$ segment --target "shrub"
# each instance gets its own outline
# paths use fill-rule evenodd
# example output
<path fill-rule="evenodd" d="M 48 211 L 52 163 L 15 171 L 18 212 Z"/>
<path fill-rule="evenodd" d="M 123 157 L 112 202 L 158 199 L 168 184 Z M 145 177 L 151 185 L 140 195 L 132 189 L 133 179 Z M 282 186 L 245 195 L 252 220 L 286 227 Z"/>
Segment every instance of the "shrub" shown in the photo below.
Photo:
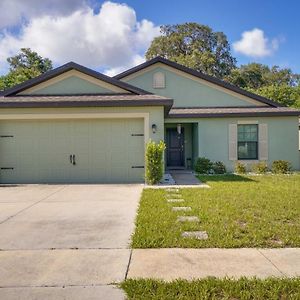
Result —
<path fill-rule="evenodd" d="M 272 172 L 276 174 L 286 174 L 291 170 L 291 166 L 290 162 L 283 160 L 275 160 L 277 161 L 273 161 L 272 166 Z"/>
<path fill-rule="evenodd" d="M 219 161 L 213 163 L 212 168 L 215 174 L 225 174 L 226 172 L 226 168 L 223 162 Z"/>
<path fill-rule="evenodd" d="M 195 171 L 200 174 L 205 174 L 209 173 L 212 168 L 213 163 L 207 158 L 203 157 L 199 157 L 196 162 L 195 165 Z"/>
<path fill-rule="evenodd" d="M 165 144 L 162 140 L 158 143 L 152 142 L 154 141 L 149 141 L 146 146 L 146 172 L 145 176 L 146 178 L 146 182 L 151 185 L 156 184 L 162 179 L 163 175 L 163 155 L 165 148 Z"/>
<path fill-rule="evenodd" d="M 254 173 L 261 174 L 265 174 L 268 170 L 268 166 L 266 162 L 262 161 L 257 163 L 256 163 L 252 165 L 252 170 Z"/>
<path fill-rule="evenodd" d="M 245 164 L 244 164 L 240 162 L 236 162 L 235 167 L 235 172 L 239 174 L 245 174 L 246 172 L 246 168 Z"/>

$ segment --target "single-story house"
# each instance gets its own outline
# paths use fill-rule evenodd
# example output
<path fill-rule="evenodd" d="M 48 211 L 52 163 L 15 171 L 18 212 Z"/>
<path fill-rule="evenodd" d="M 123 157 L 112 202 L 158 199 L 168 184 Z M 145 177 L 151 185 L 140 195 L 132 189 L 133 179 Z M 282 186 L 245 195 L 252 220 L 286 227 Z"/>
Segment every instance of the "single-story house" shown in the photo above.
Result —
<path fill-rule="evenodd" d="M 6 90 L 0 94 L 0 183 L 80 183 L 144 182 L 145 145 L 150 139 L 156 141 L 164 140 L 166 144 L 165 168 L 192 168 L 197 157 L 206 157 L 214 161 L 223 161 L 228 170 L 233 170 L 235 163 L 241 161 L 247 164 L 260 161 L 266 161 L 270 164 L 275 160 L 281 159 L 290 161 L 294 169 L 299 169 L 298 126 L 300 112 L 236 87 L 225 82 L 162 58 L 157 57 L 122 73 L 112 78 L 72 62 L 50 71 L 38 77 Z"/>

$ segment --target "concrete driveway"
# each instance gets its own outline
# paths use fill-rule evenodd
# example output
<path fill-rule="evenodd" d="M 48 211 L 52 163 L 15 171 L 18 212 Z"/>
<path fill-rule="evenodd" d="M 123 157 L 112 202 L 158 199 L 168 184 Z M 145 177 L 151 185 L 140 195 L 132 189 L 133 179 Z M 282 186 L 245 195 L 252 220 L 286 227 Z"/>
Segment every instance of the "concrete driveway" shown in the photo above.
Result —
<path fill-rule="evenodd" d="M 129 241 L 133 230 L 136 211 L 143 186 L 139 185 L 26 185 L 24 186 L 0 186 L 0 299 L 123 299 L 122 292 L 109 284 L 123 281 L 126 275 L 130 256 Z"/>

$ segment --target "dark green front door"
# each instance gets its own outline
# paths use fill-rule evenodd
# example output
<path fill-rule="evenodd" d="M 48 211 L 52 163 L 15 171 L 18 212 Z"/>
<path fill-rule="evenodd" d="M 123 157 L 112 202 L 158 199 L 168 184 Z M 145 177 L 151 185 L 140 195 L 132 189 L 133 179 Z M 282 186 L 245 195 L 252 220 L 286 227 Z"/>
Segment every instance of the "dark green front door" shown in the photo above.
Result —
<path fill-rule="evenodd" d="M 167 128 L 167 167 L 184 167 L 184 130 L 182 127 L 180 135 L 179 133 L 178 135 L 177 129 L 178 128 Z"/>

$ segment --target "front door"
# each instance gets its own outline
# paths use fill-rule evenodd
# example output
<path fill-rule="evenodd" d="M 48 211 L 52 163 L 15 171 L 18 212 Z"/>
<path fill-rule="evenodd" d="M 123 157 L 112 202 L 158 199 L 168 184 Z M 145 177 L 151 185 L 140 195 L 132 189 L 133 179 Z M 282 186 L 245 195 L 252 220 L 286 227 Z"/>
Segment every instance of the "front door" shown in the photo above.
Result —
<path fill-rule="evenodd" d="M 181 134 L 179 134 L 178 135 L 177 128 L 167 128 L 167 167 L 184 167 L 184 130 L 182 127 L 181 131 Z"/>

